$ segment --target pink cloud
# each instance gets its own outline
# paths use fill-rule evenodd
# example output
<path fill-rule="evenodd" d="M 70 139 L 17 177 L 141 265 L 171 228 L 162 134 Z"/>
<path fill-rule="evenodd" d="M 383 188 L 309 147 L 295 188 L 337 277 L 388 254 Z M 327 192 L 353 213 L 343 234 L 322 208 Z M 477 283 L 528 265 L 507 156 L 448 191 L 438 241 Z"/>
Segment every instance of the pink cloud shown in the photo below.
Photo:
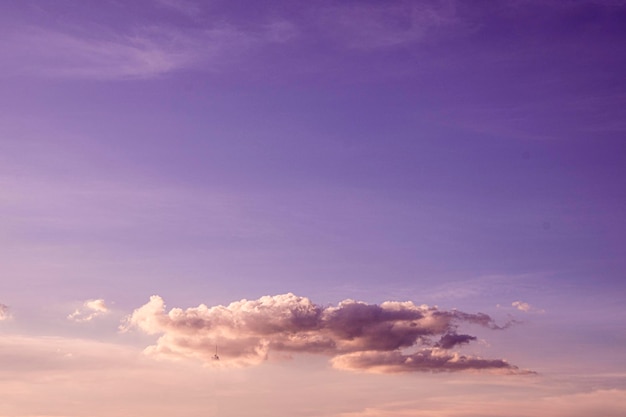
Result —
<path fill-rule="evenodd" d="M 10 318 L 11 318 L 10 311 L 9 313 L 9 308 L 7 305 L 0 303 L 0 321 L 6 320 Z"/>
<path fill-rule="evenodd" d="M 85 322 L 90 321 L 99 316 L 110 312 L 103 299 L 93 299 L 85 301 L 81 307 L 76 309 L 74 312 L 67 316 L 67 319 L 78 322 Z"/>
<path fill-rule="evenodd" d="M 544 310 L 536 308 L 528 303 L 520 301 L 513 301 L 511 305 L 520 311 L 525 312 L 531 312 L 544 313 Z"/>
<path fill-rule="evenodd" d="M 447 398 L 423 401 L 419 404 L 403 404 L 402 408 L 394 404 L 387 407 L 368 408 L 363 410 L 338 414 L 333 417 L 473 417 L 477 416 L 492 417 L 510 416 L 519 417 L 533 417 L 539 415 L 547 417 L 587 417 L 591 416 L 620 417 L 626 414 L 626 391 L 617 389 L 599 390 L 583 393 L 570 393 L 554 396 L 534 398 L 532 402 L 527 400 L 483 398 L 479 397 L 455 398 L 454 402 Z"/>
<path fill-rule="evenodd" d="M 332 359 L 333 366 L 339 369 L 362 370 L 385 373 L 396 373 L 420 371 L 442 372 L 451 371 L 480 370 L 501 371 L 505 373 L 531 373 L 527 371 L 523 371 L 501 359 L 483 359 L 478 357 L 462 355 L 457 352 L 451 352 L 447 350 L 438 348 L 426 348 L 412 354 L 404 354 L 397 350 L 380 352 L 376 351 L 357 352 L 337 356 Z"/>
<path fill-rule="evenodd" d="M 305 297 L 298 297 L 292 293 L 234 302 L 226 306 L 201 306 L 186 309 L 174 308 L 167 312 L 162 297 L 152 296 L 147 304 L 137 309 L 128 318 L 124 330 L 135 328 L 149 334 L 161 334 L 156 344 L 147 348 L 146 353 L 167 358 L 193 358 L 211 364 L 215 348 L 219 348 L 222 363 L 239 366 L 255 365 L 267 359 L 271 352 L 324 354 L 333 358 L 331 362 L 336 368 L 383 372 L 452 371 L 494 369 L 518 372 L 518 368 L 501 359 L 491 360 L 458 354 L 450 349 L 475 340 L 475 336 L 458 334 L 456 330 L 461 323 L 471 323 L 493 329 L 500 329 L 489 316 L 480 313 L 472 314 L 455 310 L 447 311 L 410 302 L 385 302 L 379 305 L 349 300 L 345 300 L 334 306 L 325 307 L 315 304 Z M 407 349 L 416 352 L 406 354 Z"/>

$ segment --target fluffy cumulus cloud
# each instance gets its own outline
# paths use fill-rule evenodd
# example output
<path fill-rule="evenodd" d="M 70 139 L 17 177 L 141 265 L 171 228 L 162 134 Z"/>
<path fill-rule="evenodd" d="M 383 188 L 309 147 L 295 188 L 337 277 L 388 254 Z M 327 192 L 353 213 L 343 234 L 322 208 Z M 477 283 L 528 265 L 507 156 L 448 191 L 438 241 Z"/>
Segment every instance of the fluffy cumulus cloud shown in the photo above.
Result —
<path fill-rule="evenodd" d="M 6 320 L 10 318 L 11 316 L 9 311 L 9 307 L 7 305 L 0 303 L 0 321 Z"/>
<path fill-rule="evenodd" d="M 128 318 L 124 330 L 135 328 L 147 333 L 161 335 L 154 346 L 147 347 L 146 353 L 158 356 L 174 358 L 195 358 L 208 363 L 218 363 L 212 360 L 217 345 L 221 359 L 219 363 L 242 366 L 258 364 L 267 359 L 271 352 L 287 355 L 294 353 L 311 353 L 329 355 L 334 367 L 342 369 L 389 372 L 487 370 L 515 373 L 523 371 L 503 360 L 495 360 L 463 355 L 452 349 L 475 340 L 474 336 L 456 333 L 460 324 L 470 323 L 493 329 L 503 329 L 494 323 L 492 318 L 484 314 L 470 314 L 455 310 L 447 311 L 410 302 L 385 302 L 379 305 L 347 300 L 335 306 L 320 306 L 303 297 L 290 294 L 284 294 L 234 302 L 226 306 L 200 306 L 186 309 L 174 308 L 167 312 L 163 299 L 153 295 L 149 302 L 136 310 Z"/>
<path fill-rule="evenodd" d="M 80 322 L 87 322 L 92 320 L 95 318 L 108 312 L 109 310 L 104 300 L 102 299 L 92 299 L 84 302 L 81 307 L 77 308 L 74 312 L 67 316 L 68 319 L 73 321 Z"/>

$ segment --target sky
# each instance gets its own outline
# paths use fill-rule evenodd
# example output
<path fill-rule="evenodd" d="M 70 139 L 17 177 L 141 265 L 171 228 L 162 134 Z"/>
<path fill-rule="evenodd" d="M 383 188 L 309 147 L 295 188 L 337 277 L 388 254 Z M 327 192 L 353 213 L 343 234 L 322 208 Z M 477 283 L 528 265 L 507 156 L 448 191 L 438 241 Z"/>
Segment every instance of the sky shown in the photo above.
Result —
<path fill-rule="evenodd" d="M 417 417 L 616 417 L 626 415 L 625 323 L 626 214 L 626 2 L 621 0 L 431 0 L 397 1 L 85 0 L 0 0 L 0 392 L 0 417 L 189 417 L 202 416 Z"/>

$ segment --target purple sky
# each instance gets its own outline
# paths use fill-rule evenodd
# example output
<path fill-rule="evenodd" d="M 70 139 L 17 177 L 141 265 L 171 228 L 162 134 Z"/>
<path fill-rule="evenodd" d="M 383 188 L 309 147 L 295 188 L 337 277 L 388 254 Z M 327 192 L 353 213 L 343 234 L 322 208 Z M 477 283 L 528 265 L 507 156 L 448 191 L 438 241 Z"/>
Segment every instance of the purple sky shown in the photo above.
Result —
<path fill-rule="evenodd" d="M 621 0 L 395 1 L 219 1 L 168 0 L 32 1 L 5 0 L 0 3 L 0 388 L 9 398 L 0 401 L 0 417 L 242 416 L 404 417 L 413 416 L 618 417 L 626 414 L 625 320 L 626 214 L 626 2 Z M 210 359 L 220 344 L 220 363 Z"/>

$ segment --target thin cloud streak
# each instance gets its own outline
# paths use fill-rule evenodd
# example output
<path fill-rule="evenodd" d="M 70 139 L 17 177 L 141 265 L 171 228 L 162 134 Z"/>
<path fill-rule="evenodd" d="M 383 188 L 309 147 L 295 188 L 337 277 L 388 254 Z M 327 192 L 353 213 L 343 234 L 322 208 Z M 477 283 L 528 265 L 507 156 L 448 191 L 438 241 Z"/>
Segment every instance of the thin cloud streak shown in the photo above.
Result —
<path fill-rule="evenodd" d="M 413 44 L 423 41 L 429 32 L 437 28 L 451 24 L 455 21 L 455 8 L 453 3 L 449 1 L 434 1 L 408 4 L 384 5 L 369 5 L 361 3 L 340 5 L 324 9 L 319 12 L 319 25 L 327 29 L 328 33 L 336 43 L 348 48 L 363 51 L 399 47 Z"/>
<path fill-rule="evenodd" d="M 470 356 L 462 355 L 457 352 L 449 352 L 444 349 L 422 349 L 416 353 L 405 355 L 399 351 L 379 352 L 373 351 L 352 353 L 338 356 L 332 359 L 332 363 L 335 368 L 351 370 L 361 370 L 384 373 L 397 373 L 423 371 L 437 372 L 472 371 L 482 370 L 499 371 L 512 374 L 528 374 L 533 372 L 520 370 L 504 360 L 498 359 L 493 360 Z"/>
<path fill-rule="evenodd" d="M 321 354 L 331 356 L 334 368 L 389 373 L 423 371 L 504 370 L 510 373 L 525 373 L 503 360 L 489 360 L 458 354 L 450 349 L 477 339 L 473 336 L 456 334 L 456 329 L 462 324 L 474 324 L 494 330 L 506 328 L 509 324 L 498 326 L 489 315 L 464 313 L 456 310 L 446 311 L 424 305 L 418 306 L 410 302 L 388 301 L 378 305 L 349 300 L 344 300 L 337 305 L 324 307 L 313 303 L 307 298 L 289 294 L 262 297 L 257 300 L 242 300 L 223 306 L 209 307 L 205 305 L 186 309 L 174 308 L 167 312 L 162 297 L 152 296 L 147 304 L 135 310 L 122 327 L 123 331 L 135 328 L 149 334 L 161 334 L 156 344 L 147 348 L 145 352 L 156 357 L 179 358 L 194 358 L 210 364 L 214 349 L 219 346 L 225 365 L 248 366 L 259 364 L 268 358 L 272 352 Z M 407 354 L 406 349 L 418 351 Z"/>
<path fill-rule="evenodd" d="M 192 18 L 197 17 L 201 13 L 201 9 L 199 5 L 191 1 L 185 0 L 155 0 L 155 5 L 158 7 L 163 8 L 177 12 Z"/>
<path fill-rule="evenodd" d="M 257 48 L 267 44 L 287 42 L 296 35 L 295 28 L 286 20 L 268 22 L 256 31 L 242 29 L 230 24 L 222 23 L 203 29 L 172 29 L 157 26 L 139 27 L 128 33 L 103 32 L 99 33 L 72 33 L 49 29 L 31 27 L 23 28 L 8 35 L 0 44 L 0 56 L 5 62 L 3 71 L 5 75 L 31 74 L 43 77 L 109 80 L 143 79 L 159 77 L 172 72 L 186 69 L 201 68 L 207 70 L 216 70 L 229 63 L 241 60 L 250 48 Z"/>
<path fill-rule="evenodd" d="M 173 33 L 160 30 L 149 30 L 133 35 L 83 36 L 51 30 L 31 28 L 12 35 L 4 44 L 10 43 L 13 47 L 4 45 L 5 58 L 13 72 L 18 74 L 23 72 L 44 77 L 61 78 L 98 79 L 129 79 L 154 77 L 189 65 L 195 60 L 188 39 L 178 37 Z"/>
<path fill-rule="evenodd" d="M 622 417 L 626 411 L 626 391 L 618 389 L 596 390 L 589 392 L 557 395 L 538 398 L 534 401 L 521 401 L 517 399 L 495 399 L 490 397 L 484 398 L 473 396 L 450 399 L 445 397 L 421 401 L 421 404 L 391 404 L 387 407 L 368 408 L 358 411 L 338 414 L 334 417 L 473 417 L 477 416 L 494 417 L 508 416 L 521 417 L 533 417 L 539 415 L 550 417 L 587 417 L 593 415 L 601 415 L 605 417 Z"/>

